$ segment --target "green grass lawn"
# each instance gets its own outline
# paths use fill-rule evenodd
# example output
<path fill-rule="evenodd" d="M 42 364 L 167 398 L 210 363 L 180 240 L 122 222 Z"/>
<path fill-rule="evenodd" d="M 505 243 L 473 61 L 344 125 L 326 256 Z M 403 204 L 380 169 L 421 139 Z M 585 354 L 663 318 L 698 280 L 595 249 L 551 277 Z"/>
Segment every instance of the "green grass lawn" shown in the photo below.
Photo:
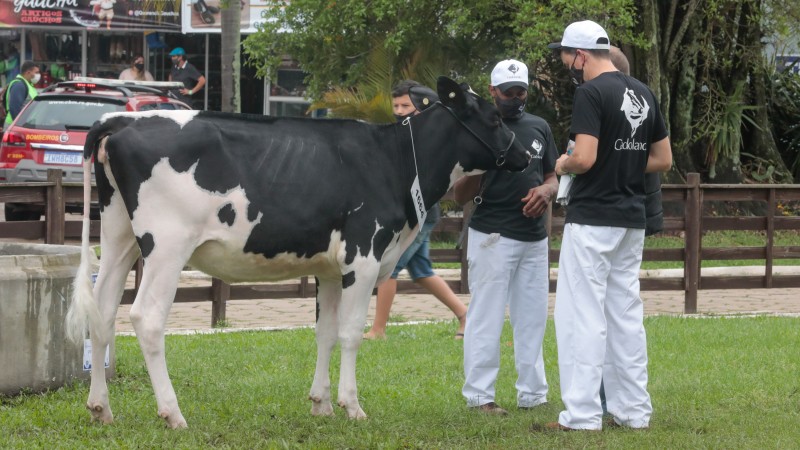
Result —
<path fill-rule="evenodd" d="M 763 317 L 747 318 L 697 318 L 651 317 L 646 319 L 650 361 L 650 390 L 655 412 L 648 432 L 609 428 L 601 433 L 540 432 L 536 426 L 556 419 L 561 407 L 556 350 L 552 322 L 548 323 L 545 347 L 545 359 L 550 387 L 549 404 L 532 411 L 519 411 L 515 407 L 513 344 L 508 324 L 503 336 L 497 402 L 511 411 L 508 417 L 490 417 L 467 410 L 459 389 L 463 382 L 461 341 L 452 340 L 452 323 L 394 326 L 388 329 L 388 341 L 364 341 L 358 359 L 359 398 L 369 420 L 349 421 L 340 409 L 334 418 L 312 418 L 307 397 L 313 374 L 316 348 L 312 329 L 167 337 L 168 365 L 189 430 L 168 430 L 156 414 L 155 400 L 137 342 L 131 337 L 117 337 L 117 377 L 110 382 L 111 400 L 116 422 L 108 427 L 90 423 L 84 407 L 89 387 L 78 384 L 49 393 L 0 398 L 0 448 L 28 449 L 95 448 L 191 449 L 204 448 L 496 448 L 633 448 L 798 448 L 800 438 L 800 318 Z M 338 379 L 338 352 L 332 368 L 334 392 Z"/>

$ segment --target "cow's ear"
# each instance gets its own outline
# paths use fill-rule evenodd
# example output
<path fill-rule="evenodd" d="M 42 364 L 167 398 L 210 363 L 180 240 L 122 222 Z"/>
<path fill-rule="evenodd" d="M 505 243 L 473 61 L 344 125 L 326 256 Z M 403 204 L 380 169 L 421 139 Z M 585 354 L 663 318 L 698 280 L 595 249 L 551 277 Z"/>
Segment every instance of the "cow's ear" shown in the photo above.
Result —
<path fill-rule="evenodd" d="M 437 89 L 440 100 L 447 107 L 454 109 L 460 109 L 464 107 L 467 101 L 466 93 L 460 85 L 451 79 L 443 76 L 440 76 L 437 81 Z"/>

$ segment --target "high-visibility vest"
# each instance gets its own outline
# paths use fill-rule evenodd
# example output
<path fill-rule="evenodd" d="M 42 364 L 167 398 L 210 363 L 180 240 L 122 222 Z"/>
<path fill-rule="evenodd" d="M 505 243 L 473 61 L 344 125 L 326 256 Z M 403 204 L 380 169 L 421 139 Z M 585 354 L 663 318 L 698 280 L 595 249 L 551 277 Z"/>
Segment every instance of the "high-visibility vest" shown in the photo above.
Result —
<path fill-rule="evenodd" d="M 5 95 L 5 106 L 7 113 L 5 120 L 5 126 L 10 125 L 13 121 L 9 105 L 9 97 L 11 88 L 13 84 L 21 80 L 27 87 L 28 93 L 28 97 L 26 98 L 26 102 L 31 100 L 35 98 L 38 94 L 38 92 L 34 86 L 26 79 L 21 75 L 17 75 L 9 84 L 6 90 Z"/>

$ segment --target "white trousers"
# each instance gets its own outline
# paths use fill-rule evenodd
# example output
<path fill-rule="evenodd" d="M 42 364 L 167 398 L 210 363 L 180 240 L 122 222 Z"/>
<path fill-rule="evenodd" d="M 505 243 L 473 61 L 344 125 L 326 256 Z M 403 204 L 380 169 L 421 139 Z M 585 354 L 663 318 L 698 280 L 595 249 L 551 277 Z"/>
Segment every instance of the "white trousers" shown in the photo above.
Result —
<path fill-rule="evenodd" d="M 652 411 L 651 399 L 647 391 L 647 352 L 645 331 L 643 325 L 643 305 L 639 293 L 639 275 L 644 239 L 644 230 L 571 224 L 565 224 L 559 264 L 555 312 L 555 321 L 562 400 L 567 409 L 559 414 L 559 424 L 576 429 L 602 429 L 602 410 L 599 395 L 601 379 L 604 383 L 608 411 L 619 424 L 635 428 L 648 427 Z"/>
<path fill-rule="evenodd" d="M 523 242 L 469 229 L 468 252 L 470 299 L 464 338 L 464 361 L 465 383 L 461 391 L 471 408 L 495 401 L 495 386 L 500 364 L 500 339 L 505 320 L 505 311 L 508 304 L 512 328 L 516 370 L 518 375 L 516 385 L 518 406 L 530 407 L 545 403 L 548 390 L 542 352 L 542 343 L 547 320 L 549 271 L 548 264 L 548 242 L 546 238 L 537 242 Z"/>

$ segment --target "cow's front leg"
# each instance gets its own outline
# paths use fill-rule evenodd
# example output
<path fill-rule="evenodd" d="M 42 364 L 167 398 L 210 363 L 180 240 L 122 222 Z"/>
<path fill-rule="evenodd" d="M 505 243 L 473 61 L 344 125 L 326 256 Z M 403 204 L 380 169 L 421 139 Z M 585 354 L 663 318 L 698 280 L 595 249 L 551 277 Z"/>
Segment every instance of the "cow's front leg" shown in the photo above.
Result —
<path fill-rule="evenodd" d="M 335 413 L 331 402 L 329 369 L 331 355 L 337 339 L 338 327 L 338 319 L 337 314 L 342 292 L 340 280 L 332 280 L 318 279 L 319 285 L 318 295 L 319 309 L 319 318 L 316 325 L 317 353 L 317 358 L 315 374 L 309 397 L 312 402 L 311 414 L 317 416 L 331 416 Z"/>
<path fill-rule="evenodd" d="M 339 340 L 341 347 L 341 361 L 338 397 L 338 404 L 346 410 L 349 418 L 354 419 L 366 419 L 366 415 L 360 406 L 357 398 L 356 365 L 357 353 L 360 346 L 371 294 L 376 282 L 379 264 L 375 263 L 371 268 L 359 270 L 355 274 L 355 281 L 345 275 L 344 279 L 353 283 L 343 288 L 341 302 L 339 308 Z"/>
<path fill-rule="evenodd" d="M 168 314 L 173 303 L 181 270 L 186 260 L 179 257 L 179 252 L 158 253 L 165 257 L 152 256 L 145 261 L 141 286 L 131 309 L 130 315 L 146 364 L 157 401 L 158 415 L 165 420 L 170 428 L 186 428 L 187 424 L 179 408 L 177 398 L 167 370 L 165 355 L 165 329 Z"/>

